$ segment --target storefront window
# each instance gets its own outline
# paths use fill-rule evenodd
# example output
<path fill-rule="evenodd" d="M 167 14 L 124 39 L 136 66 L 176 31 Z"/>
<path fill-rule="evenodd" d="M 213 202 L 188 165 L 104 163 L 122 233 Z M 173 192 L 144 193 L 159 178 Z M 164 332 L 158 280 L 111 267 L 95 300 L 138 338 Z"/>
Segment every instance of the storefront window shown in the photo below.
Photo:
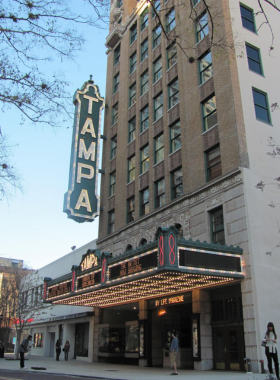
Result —
<path fill-rule="evenodd" d="M 43 343 L 44 341 L 43 337 L 43 333 L 38 333 L 34 334 L 34 347 L 43 347 Z"/>
<path fill-rule="evenodd" d="M 80 324 L 76 324 L 75 344 L 75 357 L 79 356 L 82 357 L 88 357 L 88 353 L 89 333 L 89 323 L 78 323 Z"/>
<path fill-rule="evenodd" d="M 131 353 L 137 353 L 139 350 L 139 330 L 138 321 L 135 321 L 131 322 L 127 322 L 126 325 L 126 340 L 125 351 Z"/>

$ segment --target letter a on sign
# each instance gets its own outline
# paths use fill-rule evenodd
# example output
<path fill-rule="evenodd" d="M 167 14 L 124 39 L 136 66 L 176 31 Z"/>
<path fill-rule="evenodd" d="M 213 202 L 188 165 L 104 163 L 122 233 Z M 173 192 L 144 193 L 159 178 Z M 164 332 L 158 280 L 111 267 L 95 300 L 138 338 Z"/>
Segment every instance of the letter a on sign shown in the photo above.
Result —
<path fill-rule="evenodd" d="M 73 131 L 72 144 L 68 190 L 64 197 L 64 210 L 70 218 L 78 222 L 93 221 L 99 214 L 99 197 L 97 193 L 98 185 L 99 153 L 101 126 L 101 113 L 105 105 L 104 99 L 100 97 L 98 86 L 91 80 L 85 82 L 81 90 L 77 90 L 74 97 L 74 103 L 76 107 L 75 117 Z"/>

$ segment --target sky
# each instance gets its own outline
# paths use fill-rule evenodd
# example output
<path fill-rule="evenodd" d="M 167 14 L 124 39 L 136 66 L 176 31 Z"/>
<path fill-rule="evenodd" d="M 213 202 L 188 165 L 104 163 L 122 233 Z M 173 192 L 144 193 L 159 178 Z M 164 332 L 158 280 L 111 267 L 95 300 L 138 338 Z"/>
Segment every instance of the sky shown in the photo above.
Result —
<path fill-rule="evenodd" d="M 20 115 L 14 110 L 0 114 L 0 120 L 1 132 L 9 138 L 9 142 L 14 145 L 12 163 L 20 173 L 23 180 L 24 193 L 17 192 L 15 196 L 8 203 L 4 200 L 0 201 L 0 257 L 24 260 L 25 264 L 34 269 L 40 268 L 70 252 L 73 245 L 79 248 L 98 237 L 98 217 L 91 223 L 79 223 L 67 218 L 67 214 L 63 212 L 63 198 L 68 189 L 68 184 L 73 122 L 67 123 L 55 130 L 48 126 L 32 126 L 27 121 L 24 125 L 20 125 Z M 82 51 L 77 54 L 75 61 L 58 61 L 52 64 L 65 73 L 65 77 L 69 83 L 69 92 L 74 95 L 75 91 L 81 88 L 84 82 L 88 80 L 91 73 L 94 81 L 99 87 L 101 96 L 105 97 L 106 66 L 107 60 L 105 42 L 108 32 L 104 30 L 91 29 L 85 31 L 87 40 Z"/>

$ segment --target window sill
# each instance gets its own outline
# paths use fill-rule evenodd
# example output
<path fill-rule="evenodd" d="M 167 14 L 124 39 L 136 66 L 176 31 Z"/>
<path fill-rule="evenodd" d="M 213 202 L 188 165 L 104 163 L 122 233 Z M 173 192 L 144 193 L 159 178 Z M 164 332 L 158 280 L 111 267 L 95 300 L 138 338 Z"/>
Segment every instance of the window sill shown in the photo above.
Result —
<path fill-rule="evenodd" d="M 118 122 L 118 120 L 112 124 L 111 127 L 111 128 L 117 124 Z"/>
<path fill-rule="evenodd" d="M 133 104 L 128 107 L 128 110 L 132 108 L 136 103 L 136 100 Z"/>
<path fill-rule="evenodd" d="M 129 142 L 128 142 L 127 146 L 128 146 L 137 139 L 135 139 L 134 137 L 134 139 Z"/>
<path fill-rule="evenodd" d="M 118 62 L 114 64 L 113 68 L 114 68 L 120 63 L 120 59 Z"/>
<path fill-rule="evenodd" d="M 161 42 L 161 40 L 154 48 L 153 46 L 152 53 L 159 45 L 160 47 Z"/>
<path fill-rule="evenodd" d="M 148 56 L 146 57 L 141 61 L 140 62 L 140 66 L 147 58 L 148 60 Z"/>
<path fill-rule="evenodd" d="M 157 166 L 159 164 L 165 161 L 164 160 L 164 159 L 160 161 L 153 165 L 153 168 Z"/>
<path fill-rule="evenodd" d="M 256 118 L 256 120 L 265 124 L 273 127 L 273 124 L 269 122 Z"/>
<path fill-rule="evenodd" d="M 131 183 L 135 182 L 135 179 L 133 179 L 133 180 L 127 183 L 126 186 L 130 185 Z"/>
<path fill-rule="evenodd" d="M 129 46 L 132 46 L 134 43 L 135 42 L 137 41 L 137 36 L 136 39 L 132 42 L 131 42 Z"/>
<path fill-rule="evenodd" d="M 204 82 L 199 85 L 199 88 L 205 84 L 206 83 L 213 78 L 213 75 Z"/>
<path fill-rule="evenodd" d="M 112 98 L 119 90 L 118 88 L 112 95 Z"/>
<path fill-rule="evenodd" d="M 117 157 L 115 156 L 109 160 L 109 163 L 115 159 Z"/>
<path fill-rule="evenodd" d="M 167 110 L 167 113 L 170 111 L 180 103 L 179 100 L 177 103 Z"/>
<path fill-rule="evenodd" d="M 171 156 L 180 150 L 181 150 L 181 147 L 177 149 L 170 153 L 168 156 L 169 158 Z"/>
<path fill-rule="evenodd" d="M 149 169 L 139 175 L 138 178 L 139 178 L 148 172 L 149 172 Z"/>
<path fill-rule="evenodd" d="M 203 135 L 210 131 L 217 126 L 218 126 L 218 123 L 217 123 L 210 128 L 202 133 L 202 135 Z"/>
<path fill-rule="evenodd" d="M 157 85 L 157 81 L 158 83 L 161 78 L 162 80 L 162 77 L 158 78 L 160 79 L 156 79 L 158 80 L 152 84 L 153 87 L 156 83 Z"/>
<path fill-rule="evenodd" d="M 109 200 L 116 195 L 115 194 L 115 193 L 111 195 L 108 197 L 108 201 Z"/>
<path fill-rule="evenodd" d="M 140 136 L 150 128 L 146 128 L 144 131 L 140 132 L 139 136 Z"/>
<path fill-rule="evenodd" d="M 144 93 L 140 96 L 139 100 L 146 94 L 147 94 L 149 90 L 146 90 L 148 91 L 144 91 L 146 92 Z"/>
<path fill-rule="evenodd" d="M 162 117 L 163 119 L 163 116 L 162 116 L 156 120 L 152 123 L 152 125 L 159 121 Z"/>
<path fill-rule="evenodd" d="M 166 73 L 168 73 L 176 64 L 177 66 L 177 62 L 176 62 L 171 66 L 169 66 L 171 67 L 167 69 Z"/>
<path fill-rule="evenodd" d="M 195 46 L 196 46 L 202 42 L 209 34 L 208 34 L 204 36 L 201 40 L 197 42 Z"/>
<path fill-rule="evenodd" d="M 130 76 L 136 71 L 136 67 L 129 75 Z"/>
<path fill-rule="evenodd" d="M 145 31 L 145 30 L 148 26 L 149 25 L 145 26 L 145 28 L 144 29 L 140 31 L 140 34 Z M 145 12 L 145 11 L 144 10 L 144 12 Z"/>

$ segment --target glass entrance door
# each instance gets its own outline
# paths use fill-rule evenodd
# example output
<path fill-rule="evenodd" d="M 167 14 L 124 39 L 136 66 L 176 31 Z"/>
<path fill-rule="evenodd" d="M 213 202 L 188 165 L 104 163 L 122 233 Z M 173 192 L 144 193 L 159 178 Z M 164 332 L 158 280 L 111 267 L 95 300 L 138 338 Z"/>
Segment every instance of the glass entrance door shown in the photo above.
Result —
<path fill-rule="evenodd" d="M 227 326 L 225 327 L 217 327 L 213 328 L 213 339 L 214 361 L 214 368 L 224 370 L 231 370 L 244 371 L 244 362 L 245 352 L 244 341 L 243 326 Z"/>

